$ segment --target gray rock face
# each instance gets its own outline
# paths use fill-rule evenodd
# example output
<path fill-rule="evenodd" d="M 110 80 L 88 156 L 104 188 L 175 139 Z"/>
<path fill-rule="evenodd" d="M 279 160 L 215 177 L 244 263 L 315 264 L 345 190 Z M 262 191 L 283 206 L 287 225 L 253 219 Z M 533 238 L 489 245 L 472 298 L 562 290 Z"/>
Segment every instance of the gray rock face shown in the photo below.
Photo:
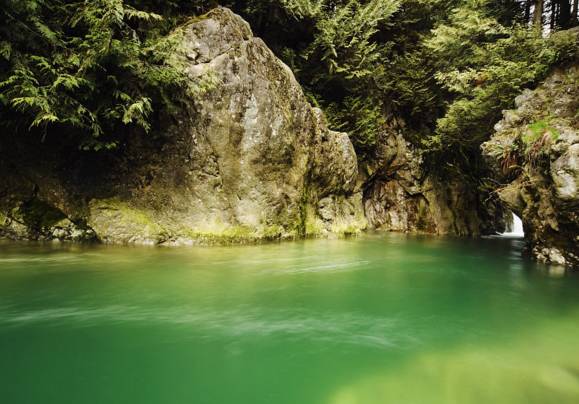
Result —
<path fill-rule="evenodd" d="M 368 172 L 364 194 L 364 206 L 369 225 L 375 228 L 400 232 L 416 232 L 465 236 L 476 236 L 503 230 L 505 223 L 502 209 L 489 203 L 484 206 L 480 203 L 477 191 L 459 178 L 441 178 L 425 170 L 419 154 L 402 136 L 403 125 L 399 130 L 384 131 L 379 142 L 381 146 L 371 167 L 365 167 Z"/>
<path fill-rule="evenodd" d="M 175 55 L 183 64 L 192 82 L 209 84 L 209 89 L 194 97 L 177 122 L 167 123 L 164 143 L 160 150 L 150 150 L 135 141 L 127 145 L 125 154 L 116 165 L 125 168 L 117 173 L 108 173 L 104 192 L 79 191 L 86 203 L 68 210 L 73 192 L 66 188 L 55 197 L 40 189 L 47 203 L 57 206 L 67 215 L 79 217 L 102 241 L 111 243 L 180 244 L 248 241 L 358 232 L 365 227 L 361 193 L 356 187 L 357 161 L 353 147 L 347 135 L 329 130 L 321 113 L 310 105 L 289 68 L 278 59 L 259 38 L 254 38 L 248 24 L 228 9 L 217 8 L 179 28 L 182 39 L 179 52 Z"/>
<path fill-rule="evenodd" d="M 504 111 L 504 119 L 495 126 L 496 132 L 488 143 L 483 144 L 483 151 L 494 168 L 495 175 L 502 185 L 498 190 L 499 197 L 516 213 L 522 218 L 533 255 L 541 261 L 570 266 L 579 266 L 579 114 L 579 62 L 571 66 L 553 72 L 547 80 L 534 91 L 527 90 L 516 99 L 516 111 Z"/>
<path fill-rule="evenodd" d="M 93 230 L 85 226 L 74 223 L 70 220 L 59 210 L 45 203 L 33 199 L 27 202 L 22 202 L 18 204 L 6 214 L 0 213 L 0 238 L 20 239 L 72 241 L 77 242 L 86 242 L 95 240 L 96 236 Z"/>

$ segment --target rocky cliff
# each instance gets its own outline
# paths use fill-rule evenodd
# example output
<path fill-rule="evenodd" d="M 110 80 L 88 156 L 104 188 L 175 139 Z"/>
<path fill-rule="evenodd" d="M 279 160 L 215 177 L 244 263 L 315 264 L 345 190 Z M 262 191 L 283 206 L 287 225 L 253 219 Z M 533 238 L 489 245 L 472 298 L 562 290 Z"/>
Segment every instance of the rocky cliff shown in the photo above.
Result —
<path fill-rule="evenodd" d="M 281 62 L 259 38 L 254 37 L 248 24 L 226 8 L 216 8 L 206 15 L 192 19 L 171 36 L 180 40 L 175 56 L 193 83 L 211 83 L 205 91 L 191 96 L 178 117 L 163 117 L 162 129 L 153 136 L 130 132 L 117 151 L 106 153 L 85 153 L 65 147 L 54 137 L 43 143 L 32 137 L 19 139 L 4 137 L 0 141 L 0 237 L 19 239 L 98 240 L 109 243 L 161 244 L 165 245 L 229 243 L 355 233 L 367 227 L 385 230 L 466 236 L 489 234 L 505 230 L 505 213 L 502 206 L 483 196 L 471 177 L 428 172 L 418 151 L 405 138 L 405 123 L 395 118 L 378 137 L 378 148 L 359 168 L 356 154 L 347 134 L 329 130 L 321 111 L 311 106 L 289 68 Z M 505 187 L 497 194 L 511 209 L 523 217 L 537 256 L 547 261 L 567 263 L 576 261 L 577 225 L 576 115 L 571 116 L 578 95 L 569 82 L 576 79 L 572 69 L 554 76 L 538 92 L 525 94 L 518 99 L 519 111 L 507 112 L 493 139 L 484 149 Z M 542 131 L 536 139 L 525 135 L 529 132 Z"/>
<path fill-rule="evenodd" d="M 364 181 L 364 206 L 369 225 L 374 228 L 391 231 L 464 236 L 476 236 L 504 231 L 506 225 L 504 211 L 500 204 L 486 198 L 481 198 L 481 193 L 469 177 L 431 172 L 424 165 L 420 153 L 404 138 L 405 124 L 399 120 L 395 120 L 389 129 L 380 134 L 377 149 L 374 156 L 362 166 Z"/>
<path fill-rule="evenodd" d="M 497 192 L 502 201 L 523 220 L 525 233 L 529 241 L 532 253 L 538 260 L 571 266 L 579 266 L 579 62 L 554 71 L 543 84 L 533 91 L 527 90 L 516 99 L 516 110 L 504 111 L 504 117 L 495 127 L 496 132 L 488 143 L 483 144 L 483 151 L 494 168 L 495 175 L 502 185 Z"/>
<path fill-rule="evenodd" d="M 310 105 L 289 68 L 278 59 L 259 38 L 254 37 L 248 24 L 228 9 L 217 8 L 179 28 L 180 50 L 175 56 L 183 62 L 191 79 L 197 81 L 209 78 L 212 83 L 209 90 L 192 98 L 177 120 L 167 120 L 165 132 L 153 140 L 141 135 L 130 136 L 120 150 L 105 156 L 81 156 L 69 150 L 26 144 L 26 140 L 0 145 L 0 173 L 4 179 L 0 185 L 0 234 L 5 237 L 29 239 L 95 239 L 112 243 L 175 244 L 253 241 L 263 239 L 280 239 L 316 235 L 354 233 L 365 227 L 361 191 L 355 187 L 358 168 L 356 155 L 347 134 L 329 131 L 322 113 Z"/>

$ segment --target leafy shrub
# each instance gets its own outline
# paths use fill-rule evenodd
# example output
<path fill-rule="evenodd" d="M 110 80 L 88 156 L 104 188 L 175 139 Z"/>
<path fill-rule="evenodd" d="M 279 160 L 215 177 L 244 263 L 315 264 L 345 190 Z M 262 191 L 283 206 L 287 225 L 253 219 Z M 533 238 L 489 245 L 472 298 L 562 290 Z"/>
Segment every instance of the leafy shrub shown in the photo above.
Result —
<path fill-rule="evenodd" d="M 568 58 L 575 52 L 573 35 L 556 34 L 550 39 L 544 39 L 531 30 L 518 26 L 508 28 L 500 25 L 496 19 L 486 14 L 484 6 L 490 1 L 482 0 L 470 0 L 462 7 L 454 10 L 449 22 L 436 28 L 426 44 L 436 59 L 436 80 L 448 93 L 448 105 L 444 115 L 437 122 L 435 133 L 440 138 L 439 147 L 445 149 L 455 145 L 467 149 L 475 149 L 492 134 L 494 124 L 500 119 L 502 110 L 513 107 L 514 98 L 525 88 L 530 87 L 546 76 L 552 65 Z"/>
<path fill-rule="evenodd" d="M 116 148 L 124 133 L 132 128 L 148 133 L 155 118 L 153 110 L 175 111 L 179 93 L 198 91 L 202 83 L 191 83 L 182 70 L 170 56 L 178 42 L 178 37 L 165 35 L 175 24 L 176 20 L 169 20 L 154 11 L 144 11 L 131 3 L 153 8 L 155 2 L 115 0 L 70 1 L 48 0 L 0 0 L 0 66 L 0 101 L 3 105 L 0 115 L 0 121 L 11 128 L 4 133 L 16 133 L 28 130 L 43 132 L 43 138 L 49 133 L 73 133 L 72 141 L 82 149 L 95 150 Z"/>

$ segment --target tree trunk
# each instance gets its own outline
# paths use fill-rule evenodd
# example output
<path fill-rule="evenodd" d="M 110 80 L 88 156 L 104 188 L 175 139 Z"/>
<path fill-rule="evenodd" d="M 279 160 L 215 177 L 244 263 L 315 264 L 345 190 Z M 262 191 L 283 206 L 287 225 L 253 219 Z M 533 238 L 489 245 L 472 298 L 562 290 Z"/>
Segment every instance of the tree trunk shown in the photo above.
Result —
<path fill-rule="evenodd" d="M 542 31 L 542 19 L 544 7 L 544 0 L 535 0 L 534 3 L 533 24 L 536 29 L 540 31 Z"/>
<path fill-rule="evenodd" d="M 550 15 L 550 21 L 549 26 L 551 31 L 555 31 L 558 15 L 558 4 L 556 0 L 551 0 Z"/>
<path fill-rule="evenodd" d="M 578 16 L 579 18 L 578 10 L 579 4 L 579 0 L 574 0 L 573 10 L 572 13 L 571 20 L 571 24 L 572 26 L 576 26 L 579 25 Z"/>
<path fill-rule="evenodd" d="M 568 29 L 571 25 L 571 0 L 558 0 L 558 26 L 563 29 Z"/>

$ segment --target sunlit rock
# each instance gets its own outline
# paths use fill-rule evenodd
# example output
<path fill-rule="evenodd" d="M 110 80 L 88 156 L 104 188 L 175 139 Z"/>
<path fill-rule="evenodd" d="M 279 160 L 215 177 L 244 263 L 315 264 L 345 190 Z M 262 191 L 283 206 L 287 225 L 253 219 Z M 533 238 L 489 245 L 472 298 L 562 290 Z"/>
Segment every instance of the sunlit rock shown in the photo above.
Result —
<path fill-rule="evenodd" d="M 195 243 L 239 242 L 355 233 L 366 227 L 361 194 L 356 184 L 358 169 L 357 157 L 347 134 L 329 131 L 322 112 L 311 106 L 290 69 L 276 57 L 261 39 L 254 37 L 248 23 L 228 9 L 216 8 L 204 16 L 191 19 L 173 34 L 180 42 L 174 58 L 181 62 L 192 82 L 205 89 L 192 96 L 176 119 L 167 118 L 157 137 L 141 135 L 131 136 L 120 154 L 112 154 L 93 161 L 88 157 L 75 162 L 66 172 L 57 171 L 60 161 L 45 169 L 27 167 L 26 176 L 10 172 L 16 179 L 6 182 L 5 194 L 15 193 L 14 200 L 36 199 L 56 207 L 74 222 L 93 230 L 102 242 L 113 243 L 181 245 Z M 1 202 L 8 206 L 15 201 L 5 199 Z"/>
<path fill-rule="evenodd" d="M 497 131 L 489 141 L 483 145 L 483 151 L 494 170 L 496 178 L 502 183 L 497 190 L 499 197 L 514 212 L 522 218 L 533 255 L 540 261 L 569 266 L 579 266 L 579 119 L 577 112 L 579 105 L 579 65 L 575 63 L 555 71 L 534 91 L 527 90 L 516 99 L 517 111 L 504 111 L 504 118 L 496 127 Z M 512 119 L 514 115 L 521 119 Z"/>

